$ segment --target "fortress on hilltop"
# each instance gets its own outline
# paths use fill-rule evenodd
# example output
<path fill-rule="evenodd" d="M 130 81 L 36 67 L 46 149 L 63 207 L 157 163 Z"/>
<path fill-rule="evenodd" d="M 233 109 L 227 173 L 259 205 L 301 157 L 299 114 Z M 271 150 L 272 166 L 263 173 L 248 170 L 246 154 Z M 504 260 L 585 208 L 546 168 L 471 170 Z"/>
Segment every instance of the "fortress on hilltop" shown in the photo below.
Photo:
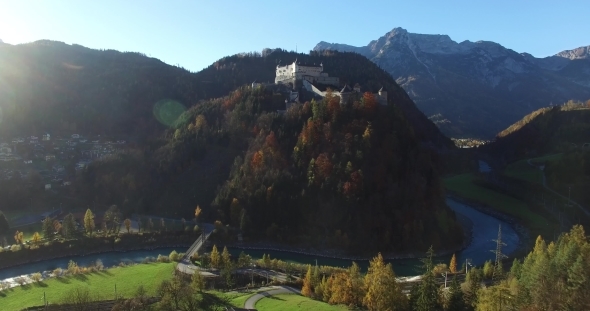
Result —
<path fill-rule="evenodd" d="M 321 97 L 325 97 L 329 88 L 333 96 L 340 97 L 340 104 L 346 104 L 351 97 L 359 96 L 363 94 L 360 84 L 356 83 L 352 89 L 346 83 L 341 89 L 339 77 L 330 77 L 328 73 L 324 72 L 323 62 L 318 65 L 302 64 L 296 60 L 293 63 L 285 66 L 277 65 L 276 69 L 275 84 L 291 85 L 292 89 L 286 101 L 287 109 L 294 102 L 298 102 L 299 98 L 299 93 L 295 90 L 300 82 L 305 90 Z M 387 91 L 382 87 L 377 93 L 373 93 L 373 95 L 380 105 L 387 105 Z"/>

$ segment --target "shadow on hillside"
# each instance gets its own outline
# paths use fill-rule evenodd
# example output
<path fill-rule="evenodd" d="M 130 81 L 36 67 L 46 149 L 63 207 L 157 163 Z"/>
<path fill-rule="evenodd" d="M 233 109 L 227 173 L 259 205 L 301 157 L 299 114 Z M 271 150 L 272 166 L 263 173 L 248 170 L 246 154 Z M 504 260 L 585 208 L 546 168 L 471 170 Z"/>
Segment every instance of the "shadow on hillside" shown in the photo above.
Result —
<path fill-rule="evenodd" d="M 88 278 L 85 274 L 77 274 L 73 277 L 76 279 L 81 281 L 85 281 L 89 279 Z"/>
<path fill-rule="evenodd" d="M 71 281 L 67 278 L 63 277 L 58 277 L 54 279 L 57 280 L 57 281 L 65 284 L 69 284 L 70 282 Z"/>

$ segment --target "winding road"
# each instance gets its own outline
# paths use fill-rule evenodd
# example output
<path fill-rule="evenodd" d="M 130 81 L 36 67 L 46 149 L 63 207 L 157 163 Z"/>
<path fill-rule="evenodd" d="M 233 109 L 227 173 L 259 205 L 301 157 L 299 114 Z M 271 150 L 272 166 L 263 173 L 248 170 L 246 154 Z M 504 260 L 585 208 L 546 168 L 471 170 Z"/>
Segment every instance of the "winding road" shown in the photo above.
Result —
<path fill-rule="evenodd" d="M 266 297 L 269 297 L 273 295 L 284 294 L 296 294 L 300 295 L 300 290 L 291 287 L 285 286 L 276 286 L 271 289 L 266 290 L 258 293 L 252 296 L 246 300 L 244 307 L 247 309 L 255 309 L 255 306 L 258 301 Z"/>

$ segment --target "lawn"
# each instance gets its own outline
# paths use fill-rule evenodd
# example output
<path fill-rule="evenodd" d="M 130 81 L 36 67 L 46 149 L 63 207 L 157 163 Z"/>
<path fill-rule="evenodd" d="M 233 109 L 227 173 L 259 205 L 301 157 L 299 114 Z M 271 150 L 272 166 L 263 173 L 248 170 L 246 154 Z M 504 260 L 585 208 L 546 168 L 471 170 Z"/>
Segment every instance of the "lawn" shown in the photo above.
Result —
<path fill-rule="evenodd" d="M 0 292 L 0 306 L 3 311 L 18 310 L 28 307 L 42 305 L 43 303 L 42 299 L 44 292 L 49 303 L 58 303 L 71 290 L 77 288 L 88 288 L 93 295 L 97 295 L 102 299 L 110 299 L 114 298 L 115 290 L 116 285 L 117 294 L 126 297 L 130 297 L 134 295 L 138 286 L 142 284 L 149 294 L 154 295 L 157 288 L 163 280 L 171 278 L 174 269 L 175 263 L 151 263 L 149 264 L 142 264 L 126 267 L 121 267 L 109 269 L 101 272 L 67 277 L 49 279 L 37 284 L 34 284 L 18 287 Z"/>
<path fill-rule="evenodd" d="M 447 178 L 444 181 L 445 187 L 449 190 L 465 198 L 483 203 L 500 212 L 520 220 L 522 224 L 531 230 L 535 235 L 548 230 L 548 220 L 542 216 L 529 209 L 527 205 L 522 201 L 507 195 L 477 185 L 472 182 L 474 177 L 473 174 L 468 173 Z"/>
<path fill-rule="evenodd" d="M 282 295 L 276 295 L 264 298 L 257 302 L 255 308 L 260 311 L 273 310 L 282 310 L 284 311 L 299 310 L 332 311 L 349 310 L 347 307 L 338 305 L 330 305 L 326 303 L 308 298 L 303 296 L 292 294 L 284 294 Z"/>
<path fill-rule="evenodd" d="M 223 298 L 228 299 L 228 301 L 231 305 L 239 308 L 243 308 L 245 304 L 246 300 L 256 293 L 256 290 L 250 290 L 242 292 L 237 293 L 237 292 L 226 293 L 214 291 L 208 291 L 207 293 Z"/>
<path fill-rule="evenodd" d="M 502 173 L 506 176 L 525 181 L 532 183 L 542 183 L 542 171 L 535 167 L 528 164 L 526 160 L 521 160 L 512 163 L 506 166 Z"/>

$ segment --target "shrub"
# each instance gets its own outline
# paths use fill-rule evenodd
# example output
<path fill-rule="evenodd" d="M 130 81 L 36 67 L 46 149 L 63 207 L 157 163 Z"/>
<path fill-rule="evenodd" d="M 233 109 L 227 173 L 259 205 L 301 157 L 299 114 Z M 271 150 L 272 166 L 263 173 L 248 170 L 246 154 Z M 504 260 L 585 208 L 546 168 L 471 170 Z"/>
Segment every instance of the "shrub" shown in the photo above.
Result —
<path fill-rule="evenodd" d="M 32 250 L 39 249 L 39 246 L 37 245 L 31 245 L 30 248 Z"/>
<path fill-rule="evenodd" d="M 54 277 L 60 277 L 62 275 L 63 271 L 61 268 L 57 268 L 53 270 L 53 273 Z"/>
<path fill-rule="evenodd" d="M 23 285 L 26 283 L 26 279 L 22 277 L 17 277 L 16 279 L 15 277 L 15 282 L 22 286 Z"/>
<path fill-rule="evenodd" d="M 21 246 L 19 245 L 12 245 L 10 249 L 13 252 L 19 251 L 21 250 Z"/>
<path fill-rule="evenodd" d="M 168 258 L 172 261 L 178 262 L 180 259 L 180 257 L 178 253 L 174 250 L 169 254 Z"/>
<path fill-rule="evenodd" d="M 157 262 L 162 262 L 166 263 L 170 262 L 170 260 L 168 256 L 158 255 L 157 260 Z"/>
<path fill-rule="evenodd" d="M 34 272 L 31 276 L 31 278 L 34 282 L 38 282 L 37 283 L 41 281 L 42 277 L 41 273 L 39 272 L 35 273 Z"/>
<path fill-rule="evenodd" d="M 7 282 L 0 282 L 0 290 L 4 290 L 10 288 L 10 284 Z"/>
<path fill-rule="evenodd" d="M 78 267 L 77 263 L 71 260 L 70 260 L 68 264 L 67 272 L 72 275 L 78 274 L 80 271 L 80 267 Z"/>

